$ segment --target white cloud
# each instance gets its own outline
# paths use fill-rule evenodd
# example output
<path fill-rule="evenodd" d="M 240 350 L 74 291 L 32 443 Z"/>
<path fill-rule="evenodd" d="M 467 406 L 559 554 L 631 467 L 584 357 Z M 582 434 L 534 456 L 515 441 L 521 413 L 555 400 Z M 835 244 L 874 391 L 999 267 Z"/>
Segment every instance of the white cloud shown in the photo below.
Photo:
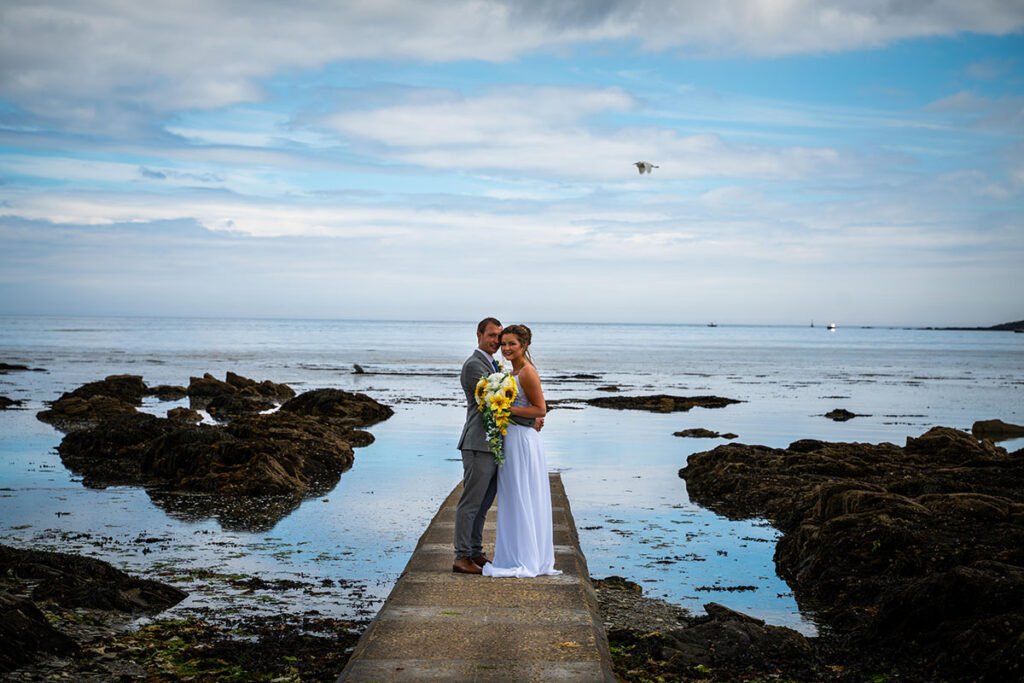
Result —
<path fill-rule="evenodd" d="M 1003 34 L 1012 32 L 1024 22 L 1024 7 L 1012 0 L 985 0 L 968 4 L 954 0 L 869 0 L 853 3 L 842 0 L 747 0 L 733 3 L 664 3 L 675 10 L 666 14 L 658 24 L 652 21 L 648 28 L 660 28 L 660 41 L 655 44 L 674 45 L 691 42 L 705 46 L 717 53 L 744 53 L 765 56 L 830 52 L 875 47 L 898 40 L 973 32 Z M 672 27 L 682 27 L 682 38 L 672 39 Z"/>
<path fill-rule="evenodd" d="M 316 69 L 338 61 L 367 59 L 439 62 L 455 60 L 508 60 L 541 49 L 553 49 L 604 40 L 630 40 L 653 50 L 680 49 L 692 53 L 775 55 L 827 52 L 874 47 L 901 39 L 958 34 L 967 31 L 1001 34 L 1019 30 L 1024 22 L 1024 5 L 1014 0 L 876 0 L 851 4 L 840 0 L 748 0 L 718 4 L 700 1 L 588 2 L 451 0 L 447 2 L 306 0 L 294 3 L 254 3 L 241 0 L 187 0 L 143 2 L 128 0 L 6 0 L 0 7 L 0 95 L 39 115 L 73 121 L 80 127 L 115 129 L 146 124 L 134 116 L 139 110 L 160 112 L 221 107 L 262 98 L 261 80 L 290 69 Z"/>
<path fill-rule="evenodd" d="M 45 291 L 58 303 L 74 292 L 83 312 L 122 309 L 126 313 L 145 312 L 126 292 L 158 292 L 168 301 L 162 313 L 392 317 L 471 317 L 494 293 L 478 284 L 487 280 L 495 258 L 507 254 L 516 267 L 516 299 L 529 301 L 531 319 L 673 320 L 672 301 L 688 301 L 695 307 L 682 320 L 722 318 L 721 309 L 743 323 L 787 321 L 793 293 L 800 293 L 803 310 L 833 310 L 836 287 L 853 287 L 862 301 L 887 301 L 893 286 L 924 307 L 940 285 L 945 290 L 979 292 L 979 272 L 993 282 L 1019 271 L 1022 246 L 1020 227 L 1012 217 L 978 223 L 978 214 L 949 209 L 962 203 L 952 189 L 985 180 L 973 177 L 862 191 L 856 199 L 803 196 L 787 201 L 746 186 L 724 185 L 690 195 L 650 193 L 650 202 L 623 201 L 629 192 L 545 201 L 491 201 L 462 197 L 428 197 L 425 202 L 337 199 L 320 203 L 262 200 L 211 192 L 139 193 L 19 191 L 9 209 L 23 218 L 0 217 L 0 283 L 34 301 Z M 857 313 L 865 323 L 921 321 L 930 325 L 945 318 L 908 318 L 891 307 Z M 655 303 L 648 296 L 655 285 L 661 294 Z"/>
<path fill-rule="evenodd" d="M 451 96 L 443 101 L 397 104 L 370 110 L 347 111 L 328 118 L 327 123 L 345 135 L 371 141 L 385 158 L 434 169 L 506 172 L 592 180 L 621 180 L 637 175 L 632 163 L 646 159 L 661 167 L 636 183 L 639 188 L 663 180 L 714 177 L 792 178 L 839 168 L 840 156 L 835 150 L 824 148 L 778 148 L 731 143 L 713 134 L 682 136 L 670 130 L 654 128 L 609 129 L 588 121 L 593 117 L 625 111 L 633 106 L 633 99 L 616 89 L 533 87 L 502 88 L 476 97 Z"/>
<path fill-rule="evenodd" d="M 1022 3 L 937 0 L 671 2 L 492 0 L 261 3 L 221 0 L 139 3 L 116 0 L 8 0 L 0 4 L 0 131 L 3 213 L 37 221 L 13 232 L 0 217 L 0 279 L 28 282 L 87 279 L 117 302 L 148 286 L 147 266 L 167 269 L 166 287 L 195 276 L 185 307 L 219 286 L 237 289 L 236 305 L 250 288 L 277 289 L 281 313 L 310 290 L 340 293 L 357 273 L 364 308 L 336 309 L 328 295 L 306 301 L 309 314 L 403 316 L 396 301 L 437 299 L 437 309 L 414 314 L 451 317 L 450 304 L 469 288 L 486 302 L 487 251 L 525 250 L 520 274 L 552 317 L 660 319 L 658 306 L 634 307 L 655 282 L 667 299 L 707 293 L 710 306 L 727 306 L 749 321 L 768 314 L 744 301 L 750 294 L 825 297 L 818 287 L 832 276 L 879 303 L 911 268 L 977 299 L 986 296 L 963 271 L 1020 274 L 1023 104 L 1008 61 L 963 66 L 983 41 L 948 41 L 952 58 L 921 71 L 923 80 L 897 101 L 862 91 L 840 94 L 813 76 L 788 91 L 784 83 L 808 63 L 778 59 L 782 86 L 739 84 L 735 62 L 724 65 L 722 92 L 684 82 L 717 63 L 636 56 L 636 48 L 691 55 L 768 56 L 860 49 L 920 36 L 1021 30 Z M 914 98 L 966 77 L 995 79 L 914 110 Z M 661 166 L 641 178 L 632 164 L 642 158 Z M 918 282 L 919 305 L 929 305 L 935 294 Z M 545 50 L 552 58 L 550 73 L 538 67 Z M 607 55 L 626 58 L 617 75 Z M 904 64 L 894 81 L 909 77 Z"/>
<path fill-rule="evenodd" d="M 411 103 L 368 110 L 347 111 L 328 118 L 327 124 L 343 133 L 371 138 L 395 146 L 417 147 L 490 145 L 496 139 L 517 140 L 577 126 L 586 117 L 598 114 L 626 111 L 636 106 L 633 98 L 619 89 L 556 88 L 552 87 L 513 87 L 498 90 L 486 95 L 474 97 L 460 97 L 452 95 L 440 101 Z"/>
<path fill-rule="evenodd" d="M 971 78 L 979 80 L 989 81 L 997 79 L 1011 72 L 1017 60 L 1009 59 L 997 60 L 999 59 L 985 59 L 968 65 L 964 70 L 965 75 Z"/>
<path fill-rule="evenodd" d="M 984 129 L 1005 130 L 1019 135 L 1024 128 L 1024 96 L 1014 95 L 999 97 L 989 97 L 965 90 L 946 97 L 929 104 L 926 109 L 930 111 L 948 113 L 963 117 L 973 125 Z"/>

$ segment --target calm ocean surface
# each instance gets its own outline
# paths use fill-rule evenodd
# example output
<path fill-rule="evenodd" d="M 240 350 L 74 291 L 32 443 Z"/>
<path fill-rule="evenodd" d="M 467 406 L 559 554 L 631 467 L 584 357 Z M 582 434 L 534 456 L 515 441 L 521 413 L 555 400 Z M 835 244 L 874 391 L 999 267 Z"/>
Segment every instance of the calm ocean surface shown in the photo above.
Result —
<path fill-rule="evenodd" d="M 293 579 L 324 588 L 263 596 L 191 586 L 192 596 L 175 611 L 206 605 L 224 609 L 315 610 L 336 616 L 371 615 L 390 590 L 431 516 L 462 475 L 456 445 L 464 413 L 457 369 L 475 345 L 474 323 L 98 318 L 0 317 L 0 361 L 47 369 L 0 375 L 0 394 L 27 402 L 27 409 L 0 411 L 0 534 L 14 545 L 84 552 L 131 571 L 157 577 L 168 566 L 222 575 L 257 574 L 266 579 Z M 535 323 L 533 351 L 549 400 L 571 400 L 551 412 L 544 433 L 550 468 L 561 471 L 593 576 L 622 575 L 643 584 L 646 592 L 699 611 L 710 600 L 811 634 L 814 624 L 799 612 L 787 585 L 776 577 L 772 560 L 776 532 L 761 520 L 730 522 L 690 502 L 678 472 L 690 454 L 725 442 L 673 437 L 674 431 L 694 427 L 739 434 L 739 442 L 782 447 L 800 438 L 898 443 L 935 425 L 969 428 L 975 420 L 994 418 L 1024 423 L 1024 335 L 1010 333 L 804 327 L 635 325 Z M 55 449 L 63 435 L 34 418 L 45 403 L 86 382 L 121 373 L 141 374 L 148 384 L 188 385 L 188 377 L 208 372 L 222 378 L 228 370 L 256 379 L 288 383 L 298 392 L 323 386 L 364 392 L 397 409 L 393 419 L 371 428 L 377 442 L 356 452 L 356 462 L 329 494 L 307 500 L 268 529 L 242 530 L 156 502 L 140 487 L 85 488 L 61 463 Z M 626 394 L 718 395 L 745 401 L 727 408 L 666 415 L 594 408 L 570 402 L 608 394 L 596 388 L 615 384 Z M 821 415 L 836 407 L 863 415 L 843 424 Z M 147 401 L 142 409 L 158 414 L 188 402 Z M 352 374 L 354 362 L 368 371 L 393 374 Z M 755 591 L 725 591 L 729 586 L 757 586 Z M 1019 440 L 1000 444 L 1013 451 L 1024 444 Z"/>

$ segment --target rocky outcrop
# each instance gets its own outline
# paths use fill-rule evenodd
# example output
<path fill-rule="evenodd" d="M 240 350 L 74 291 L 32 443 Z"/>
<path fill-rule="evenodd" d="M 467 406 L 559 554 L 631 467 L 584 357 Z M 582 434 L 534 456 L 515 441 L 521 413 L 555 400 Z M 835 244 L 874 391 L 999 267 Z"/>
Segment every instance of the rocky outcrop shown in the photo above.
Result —
<path fill-rule="evenodd" d="M 168 401 L 173 401 L 182 399 L 187 397 L 187 388 L 176 385 L 159 385 L 149 389 L 148 394 L 156 397 L 161 400 Z"/>
<path fill-rule="evenodd" d="M 697 620 L 689 628 L 664 634 L 662 653 L 668 655 L 669 662 L 680 672 L 690 672 L 703 669 L 720 674 L 727 670 L 732 673 L 730 680 L 746 680 L 773 672 L 781 665 L 786 668 L 787 677 L 813 681 L 817 672 L 816 659 L 809 642 L 804 636 L 789 628 L 768 625 L 762 621 L 714 603 L 704 605 L 708 616 Z"/>
<path fill-rule="evenodd" d="M 1019 438 L 1024 438 L 1024 426 L 1017 425 L 1004 422 L 998 419 L 976 421 L 972 427 L 971 431 L 974 436 L 980 439 L 984 438 L 994 441 L 1000 441 Z"/>
<path fill-rule="evenodd" d="M 857 414 L 845 409 L 834 409 L 823 415 L 825 417 L 834 421 L 841 422 L 848 421 L 856 417 L 870 417 L 866 415 Z"/>
<path fill-rule="evenodd" d="M 196 398 L 211 398 L 226 394 L 239 394 L 247 396 L 257 396 L 271 399 L 280 402 L 295 396 L 295 392 L 288 385 L 267 380 L 259 382 L 232 372 L 228 371 L 223 382 L 218 380 L 209 373 L 205 373 L 202 378 L 191 377 L 187 392 L 188 396 Z"/>
<path fill-rule="evenodd" d="M 71 432 L 95 426 L 106 420 L 119 416 L 136 414 L 136 406 L 116 398 L 101 395 L 87 398 L 71 397 L 62 398 L 52 404 L 50 408 L 37 413 L 37 418 L 64 432 Z"/>
<path fill-rule="evenodd" d="M 307 416 L 333 426 L 352 446 L 361 447 L 371 444 L 375 439 L 371 434 L 358 428 L 370 426 L 385 420 L 393 415 L 393 409 L 365 395 L 337 389 L 315 389 L 304 393 L 290 400 L 281 406 L 281 411 Z"/>
<path fill-rule="evenodd" d="M 71 471 L 83 475 L 83 484 L 94 487 L 113 485 L 147 485 L 171 490 L 241 495 L 285 494 L 304 496 L 330 489 L 354 460 L 352 446 L 336 428 L 314 419 L 290 413 L 278 413 L 241 417 L 225 425 L 195 425 L 141 413 L 115 417 L 95 427 L 68 434 L 58 448 L 62 461 Z"/>
<path fill-rule="evenodd" d="M 335 484 L 342 471 L 352 466 L 352 447 L 370 443 L 374 436 L 354 428 L 371 425 L 391 417 L 393 410 L 366 395 L 333 389 L 315 389 L 289 400 L 280 411 L 263 415 L 238 414 L 224 425 L 200 425 L 200 413 L 185 408 L 173 409 L 165 419 L 131 410 L 99 419 L 97 424 L 69 433 L 57 447 L 62 461 L 73 471 L 82 474 L 85 485 L 137 484 L 154 485 L 173 490 L 247 496 L 287 494 L 300 497 L 322 492 Z M 219 394 L 213 400 L 233 400 L 257 386 L 281 396 L 292 390 L 282 385 L 254 382 L 229 373 L 230 386 L 244 387 L 233 394 Z M 70 401 L 120 400 L 99 394 L 88 398 L 70 397 Z M 207 377 L 200 386 L 211 386 L 220 381 Z"/>
<path fill-rule="evenodd" d="M 136 408 L 148 393 L 148 388 L 140 375 L 112 375 L 102 380 L 88 383 L 70 392 L 64 393 L 46 409 L 37 414 L 38 419 L 49 424 L 62 431 L 69 432 L 94 426 L 105 420 L 115 416 L 134 413 Z"/>
<path fill-rule="evenodd" d="M 5 586 L 34 584 L 29 598 L 0 589 L 0 671 L 10 671 L 23 665 L 42 653 L 71 654 L 79 650 L 79 646 L 67 636 L 53 628 L 39 608 L 54 605 L 64 608 L 88 608 L 100 610 L 114 610 L 135 614 L 156 614 L 188 597 L 183 591 L 159 582 L 133 577 L 100 560 L 77 555 L 20 549 L 0 544 L 0 572 Z"/>
<path fill-rule="evenodd" d="M 37 655 L 46 654 L 69 655 L 79 651 L 79 647 L 73 640 L 50 625 L 46 617 L 31 600 L 13 595 L 6 591 L 0 589 L 0 673 L 10 672 L 32 661 Z"/>
<path fill-rule="evenodd" d="M 279 403 L 271 398 L 258 395 L 248 395 L 238 392 L 219 395 L 209 400 L 204 407 L 210 416 L 219 421 L 225 422 L 240 417 L 273 410 Z"/>
<path fill-rule="evenodd" d="M 21 579 L 31 579 L 37 582 L 30 596 L 36 602 L 50 601 L 64 607 L 86 607 L 96 609 L 150 614 L 162 611 L 188 597 L 185 592 L 160 582 L 133 577 L 98 559 L 72 554 L 20 549 L 0 544 L 0 572 Z"/>
<path fill-rule="evenodd" d="M 21 364 L 11 364 L 3 362 L 0 362 L 0 374 L 5 374 L 9 372 L 19 372 L 23 371 L 38 372 L 46 372 L 45 368 L 34 368 Z"/>
<path fill-rule="evenodd" d="M 61 396 L 60 400 L 68 398 L 77 398 L 86 399 L 98 396 L 104 396 L 114 398 L 135 405 L 140 405 L 143 398 L 147 395 L 149 390 L 142 377 L 138 375 L 122 374 L 124 375 L 111 375 L 102 380 L 91 382 Z"/>
<path fill-rule="evenodd" d="M 63 395 L 51 404 L 49 408 L 38 413 L 37 418 L 65 432 L 71 432 L 96 426 L 112 417 L 134 414 L 145 396 L 155 396 L 162 400 L 178 400 L 187 396 L 193 399 L 193 408 L 206 408 L 212 416 L 221 421 L 271 410 L 284 401 L 295 396 L 295 392 L 285 384 L 279 384 L 266 380 L 259 382 L 228 371 L 224 382 L 207 373 L 201 378 L 192 377 L 189 388 L 173 385 L 159 385 L 150 389 L 139 375 L 113 375 L 99 381 L 89 383 Z"/>
<path fill-rule="evenodd" d="M 67 434 L 57 448 L 64 465 L 71 471 L 82 476 L 83 485 L 94 488 L 104 488 L 111 485 L 142 485 L 158 483 L 140 468 L 141 455 L 154 440 L 171 430 L 178 428 L 178 423 L 151 415 L 134 411 L 128 414 L 114 416 L 86 429 L 80 429 Z"/>
<path fill-rule="evenodd" d="M 170 409 L 167 413 L 167 418 L 173 421 L 188 424 L 197 424 L 203 421 L 203 416 L 197 411 L 191 408 L 179 407 Z"/>
<path fill-rule="evenodd" d="M 719 408 L 742 402 L 738 400 L 713 396 L 701 396 L 687 397 L 664 395 L 652 395 L 650 396 L 610 396 L 588 399 L 586 403 L 598 407 L 622 410 L 642 410 L 661 413 L 680 412 L 686 412 L 695 407 L 710 408 Z"/>
<path fill-rule="evenodd" d="M 24 403 L 20 400 L 11 399 L 5 396 L 0 396 L 0 410 L 7 410 L 7 409 L 20 407 Z"/>
<path fill-rule="evenodd" d="M 241 417 L 223 426 L 202 425 L 171 430 L 149 443 L 140 455 L 140 470 L 149 478 L 172 490 L 239 495 L 287 494 L 303 497 L 327 491 L 336 484 L 342 472 L 350 467 L 354 459 L 352 447 L 331 426 L 306 417 L 281 411 L 272 414 Z"/>
<path fill-rule="evenodd" d="M 738 435 L 731 433 L 721 434 L 717 432 L 703 428 L 693 428 L 674 432 L 674 436 L 692 438 L 721 438 L 729 440 L 738 438 Z"/>
<path fill-rule="evenodd" d="M 705 615 L 692 615 L 679 607 L 654 598 L 644 597 L 640 586 L 619 576 L 593 580 L 595 591 L 612 650 L 616 673 L 624 680 L 662 680 L 669 681 L 714 680 L 728 681 L 763 680 L 818 681 L 830 679 L 829 672 L 810 640 L 792 629 L 767 625 L 762 621 L 715 603 L 705 604 Z"/>
<path fill-rule="evenodd" d="M 783 533 L 775 555 L 779 574 L 790 583 L 800 604 L 813 607 L 834 633 L 843 635 L 855 651 L 879 653 L 916 671 L 926 680 L 1012 680 L 1024 674 L 1024 643 L 1018 638 L 1024 623 L 1024 452 L 1011 453 L 957 430 L 937 427 L 899 447 L 891 444 L 829 443 L 802 439 L 783 449 L 731 444 L 691 456 L 681 472 L 692 500 L 730 517 L 767 516 Z"/>
<path fill-rule="evenodd" d="M 312 417 L 344 429 L 370 426 L 385 420 L 393 415 L 393 409 L 378 402 L 368 396 L 337 389 L 326 388 L 308 391 L 288 401 L 281 406 L 281 411 Z"/>
<path fill-rule="evenodd" d="M 209 412 L 225 422 L 217 425 L 202 424 L 202 415 L 192 408 L 173 408 L 166 419 L 138 411 L 126 401 L 90 390 L 66 395 L 56 402 L 76 428 L 65 436 L 58 448 L 63 463 L 88 486 L 141 485 L 149 487 L 152 498 L 188 515 L 207 514 L 232 521 L 233 528 L 267 528 L 298 505 L 302 498 L 323 493 L 333 487 L 354 461 L 353 448 L 370 444 L 374 437 L 360 428 L 391 417 L 393 410 L 364 395 L 332 389 L 315 390 L 289 400 L 279 411 L 269 412 L 276 400 L 294 393 L 287 385 L 253 381 L 230 372 L 223 383 L 209 375 L 193 380 L 189 391 L 206 399 Z M 173 493 L 205 493 L 225 497 L 266 498 L 259 505 L 226 503 L 221 500 L 184 501 Z M 121 375 L 93 385 L 105 387 L 121 386 Z M 137 377 L 136 392 L 120 396 L 139 399 L 145 385 Z M 245 524 L 245 511 L 259 507 L 254 524 Z M 81 419 L 76 411 L 78 404 L 88 404 Z"/>
<path fill-rule="evenodd" d="M 295 396 L 295 392 L 288 385 L 275 383 L 269 380 L 259 382 L 232 372 L 227 372 L 224 382 L 207 373 L 200 378 L 191 377 L 187 393 L 194 408 L 203 408 L 213 417 L 219 421 L 227 421 L 245 415 L 260 413 L 273 409 L 281 403 Z"/>

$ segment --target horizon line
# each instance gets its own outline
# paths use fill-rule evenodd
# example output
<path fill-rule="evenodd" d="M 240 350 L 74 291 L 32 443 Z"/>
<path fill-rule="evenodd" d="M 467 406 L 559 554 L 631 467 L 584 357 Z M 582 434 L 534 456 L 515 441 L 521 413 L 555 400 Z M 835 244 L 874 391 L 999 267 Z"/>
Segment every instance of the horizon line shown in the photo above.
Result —
<path fill-rule="evenodd" d="M 108 314 L 4 313 L 0 311 L 0 318 L 56 318 L 190 320 L 257 321 L 299 322 L 303 321 L 371 323 L 429 323 L 474 325 L 480 321 L 467 319 L 364 318 L 329 317 L 249 316 L 200 315 Z M 817 323 L 812 320 L 809 324 L 786 322 L 760 323 L 739 322 L 721 323 L 716 321 L 700 322 L 648 322 L 541 320 L 530 322 L 535 325 L 604 325 L 682 327 L 802 327 L 827 329 L 829 325 L 850 329 L 902 329 L 931 330 L 985 330 L 992 327 L 1024 321 L 1024 314 L 1020 320 L 1010 320 L 987 325 L 928 325 L 861 323 L 851 323 L 840 325 L 831 320 L 827 323 Z"/>

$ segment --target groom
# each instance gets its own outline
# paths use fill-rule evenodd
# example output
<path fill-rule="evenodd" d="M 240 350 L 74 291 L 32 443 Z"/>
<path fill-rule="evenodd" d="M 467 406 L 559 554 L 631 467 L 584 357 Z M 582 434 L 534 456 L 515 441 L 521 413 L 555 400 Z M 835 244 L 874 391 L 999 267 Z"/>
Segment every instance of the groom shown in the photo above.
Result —
<path fill-rule="evenodd" d="M 474 390 L 480 378 L 497 371 L 499 367 L 493 356 L 500 346 L 501 323 L 495 318 L 487 317 L 477 325 L 478 346 L 462 366 L 460 380 L 467 399 L 467 416 L 458 447 L 462 454 L 464 476 L 462 494 L 456 509 L 454 538 L 455 556 L 453 573 L 481 574 L 483 565 L 490 561 L 483 553 L 483 529 L 486 515 L 494 500 L 497 487 L 497 466 L 486 436 L 482 415 L 478 409 Z M 532 424 L 540 432 L 545 421 L 538 417 Z"/>
<path fill-rule="evenodd" d="M 498 364 L 493 357 L 500 345 L 501 323 L 492 316 L 480 321 L 477 327 L 478 346 L 462 366 L 460 380 L 467 399 L 467 417 L 458 445 L 462 455 L 463 467 L 463 491 L 456 509 L 454 538 L 455 556 L 452 572 L 481 575 L 483 565 L 490 560 L 483 555 L 483 528 L 486 515 L 495 498 L 498 468 L 488 443 L 482 417 L 475 398 L 475 388 L 480 378 L 498 370 Z"/>

